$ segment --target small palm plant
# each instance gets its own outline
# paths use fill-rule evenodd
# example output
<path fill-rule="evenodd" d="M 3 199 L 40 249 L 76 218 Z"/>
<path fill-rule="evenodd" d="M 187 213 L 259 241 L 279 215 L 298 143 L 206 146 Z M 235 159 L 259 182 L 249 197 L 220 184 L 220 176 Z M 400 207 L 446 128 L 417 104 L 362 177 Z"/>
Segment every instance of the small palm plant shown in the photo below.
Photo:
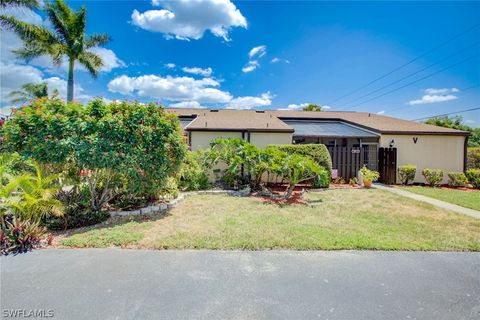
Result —
<path fill-rule="evenodd" d="M 44 175 L 42 170 L 38 163 L 34 163 L 35 171 L 35 175 L 27 173 L 12 178 L 9 183 L 0 190 L 2 194 L 6 199 L 5 204 L 13 214 L 23 220 L 27 220 L 39 222 L 45 216 L 63 216 L 63 205 L 56 197 L 60 187 L 57 182 L 59 175 Z"/>

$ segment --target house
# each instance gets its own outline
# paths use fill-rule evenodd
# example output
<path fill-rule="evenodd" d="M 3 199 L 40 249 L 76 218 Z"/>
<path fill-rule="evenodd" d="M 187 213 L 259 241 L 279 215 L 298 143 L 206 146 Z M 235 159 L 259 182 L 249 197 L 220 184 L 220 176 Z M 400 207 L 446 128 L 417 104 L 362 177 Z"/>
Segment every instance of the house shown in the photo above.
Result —
<path fill-rule="evenodd" d="M 192 150 L 206 148 L 213 139 L 221 137 L 226 138 L 236 137 L 244 139 L 259 147 L 265 147 L 271 144 L 290 144 L 321 143 L 326 145 L 332 157 L 334 175 L 347 179 L 356 176 L 358 169 L 365 165 L 374 170 L 380 171 L 382 181 L 389 183 L 398 182 L 396 175 L 398 165 L 413 164 L 417 166 L 416 182 L 425 182 L 420 172 L 425 168 L 439 168 L 446 172 L 460 172 L 465 170 L 468 132 L 429 125 L 381 115 L 363 112 L 314 112 L 279 110 L 243 110 L 167 109 L 167 111 L 178 115 Z"/>

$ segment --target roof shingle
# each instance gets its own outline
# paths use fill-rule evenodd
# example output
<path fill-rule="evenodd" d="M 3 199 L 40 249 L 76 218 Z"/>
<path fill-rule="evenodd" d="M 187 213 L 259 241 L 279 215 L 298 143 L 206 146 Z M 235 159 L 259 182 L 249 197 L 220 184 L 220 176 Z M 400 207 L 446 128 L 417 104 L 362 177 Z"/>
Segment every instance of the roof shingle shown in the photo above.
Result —
<path fill-rule="evenodd" d="M 383 134 L 407 134 L 411 133 L 420 134 L 466 135 L 469 132 L 440 127 L 366 112 L 333 112 L 329 111 L 323 112 L 294 111 L 286 110 L 267 110 L 263 111 L 247 110 L 234 110 L 222 109 L 218 110 L 200 109 L 165 109 L 169 112 L 175 113 L 179 116 L 191 116 L 196 115 L 196 119 L 186 126 L 186 130 L 227 130 L 238 131 L 242 130 L 257 131 L 276 131 L 293 132 L 293 128 L 280 119 L 300 119 L 333 120 L 343 121 Z"/>

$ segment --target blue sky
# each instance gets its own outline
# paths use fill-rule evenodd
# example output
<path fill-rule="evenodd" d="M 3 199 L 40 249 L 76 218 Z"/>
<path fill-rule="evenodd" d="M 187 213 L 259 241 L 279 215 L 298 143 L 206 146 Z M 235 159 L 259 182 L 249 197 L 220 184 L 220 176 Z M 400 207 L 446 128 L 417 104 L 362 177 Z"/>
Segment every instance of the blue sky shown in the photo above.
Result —
<path fill-rule="evenodd" d="M 332 111 L 344 110 L 377 112 L 392 116 L 411 119 L 458 111 L 480 106 L 480 26 L 472 27 L 480 23 L 480 2 L 296 2 L 205 0 L 196 3 L 155 1 L 102 1 L 68 2 L 73 7 L 86 6 L 88 10 L 88 33 L 109 33 L 114 40 L 98 52 L 108 63 L 96 81 L 82 70 L 76 70 L 77 98 L 83 102 L 100 95 L 109 99 L 137 99 L 143 101 L 156 101 L 168 106 L 180 107 L 185 106 L 218 108 L 295 109 L 306 103 L 324 105 Z M 46 58 L 26 63 L 15 59 L 7 50 L 20 43 L 14 36 L 2 34 L 2 107 L 10 107 L 7 94 L 26 81 L 46 81 L 53 87 L 64 88 L 65 68 L 55 69 Z M 347 94 L 432 49 L 436 49 L 395 72 L 350 95 Z M 480 126 L 480 110 L 460 114 L 471 126 Z M 39 13 L 15 12 L 20 18 L 49 25 Z M 386 85 L 407 77 L 392 86 Z"/>

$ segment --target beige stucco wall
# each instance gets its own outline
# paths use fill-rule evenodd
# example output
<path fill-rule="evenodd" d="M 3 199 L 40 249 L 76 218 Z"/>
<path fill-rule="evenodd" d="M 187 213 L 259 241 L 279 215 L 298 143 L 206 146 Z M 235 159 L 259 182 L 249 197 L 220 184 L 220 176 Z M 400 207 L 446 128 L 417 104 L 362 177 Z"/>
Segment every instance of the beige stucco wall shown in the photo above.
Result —
<path fill-rule="evenodd" d="M 191 131 L 191 146 L 193 151 L 204 148 L 208 147 L 211 141 L 217 138 L 242 138 L 242 132 L 226 132 L 204 131 Z M 266 133 L 268 132 L 250 132 L 250 142 L 258 147 L 263 148 L 270 144 L 292 144 L 292 133 L 276 132 Z M 247 137 L 247 133 L 245 133 L 245 140 Z"/>
<path fill-rule="evenodd" d="M 461 136 L 425 135 L 382 135 L 380 139 L 380 147 L 388 147 L 392 139 L 395 141 L 393 146 L 397 148 L 397 167 L 406 164 L 413 164 L 417 166 L 415 182 L 425 182 L 421 172 L 425 168 L 438 168 L 444 171 L 444 184 L 448 181 L 447 172 L 462 172 L 464 161 L 464 145 L 465 137 Z M 414 138 L 417 138 L 417 143 L 414 142 Z"/>
<path fill-rule="evenodd" d="M 242 132 L 224 132 L 202 131 L 191 131 L 191 147 L 192 151 L 209 147 L 210 142 L 217 138 L 242 138 Z"/>
<path fill-rule="evenodd" d="M 259 148 L 263 148 L 271 144 L 292 144 L 292 133 L 278 132 L 267 133 L 265 132 L 250 132 L 250 142 Z"/>

